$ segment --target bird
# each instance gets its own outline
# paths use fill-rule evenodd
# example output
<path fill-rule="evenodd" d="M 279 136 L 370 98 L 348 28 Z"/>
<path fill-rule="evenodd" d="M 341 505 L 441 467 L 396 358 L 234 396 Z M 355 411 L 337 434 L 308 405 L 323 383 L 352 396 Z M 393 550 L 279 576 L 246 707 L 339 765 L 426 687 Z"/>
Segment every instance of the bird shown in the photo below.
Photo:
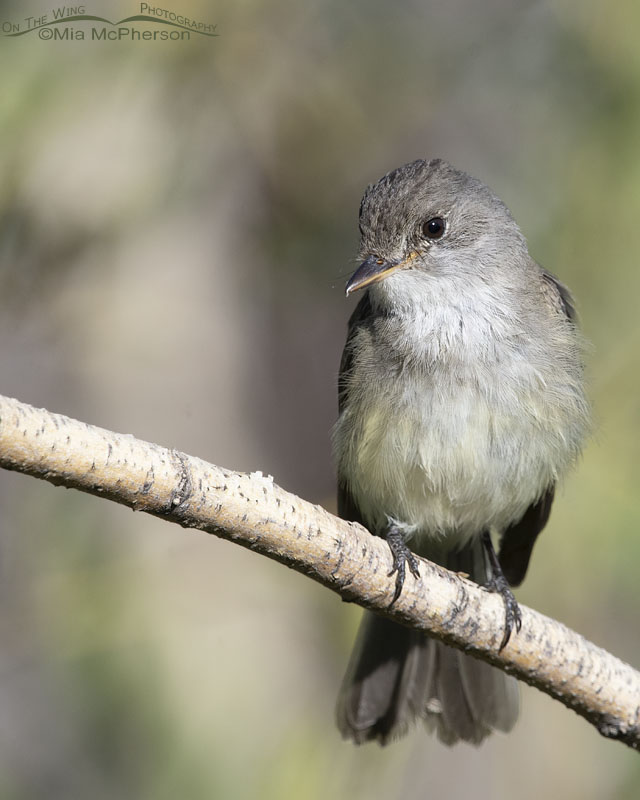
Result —
<path fill-rule="evenodd" d="M 521 612 L 512 591 L 525 577 L 536 538 L 547 523 L 556 488 L 578 459 L 591 426 L 584 376 L 584 340 L 578 328 L 574 302 L 568 288 L 530 256 L 526 240 L 507 207 L 483 182 L 439 159 L 419 159 L 389 172 L 366 189 L 359 210 L 360 245 L 357 268 L 346 284 L 346 294 L 362 294 L 351 316 L 338 377 L 339 413 L 331 435 L 338 482 L 338 514 L 386 539 L 392 554 L 395 583 L 392 605 L 401 594 L 407 569 L 418 577 L 420 556 L 465 575 L 503 597 L 505 613 L 501 650 L 521 628 Z M 516 680 L 493 666 L 366 610 L 337 700 L 336 720 L 343 737 L 359 744 L 372 740 L 384 745 L 403 735 L 420 718 L 446 745 L 462 741 L 478 745 L 493 731 L 511 731 L 519 714 L 519 694 Z"/>

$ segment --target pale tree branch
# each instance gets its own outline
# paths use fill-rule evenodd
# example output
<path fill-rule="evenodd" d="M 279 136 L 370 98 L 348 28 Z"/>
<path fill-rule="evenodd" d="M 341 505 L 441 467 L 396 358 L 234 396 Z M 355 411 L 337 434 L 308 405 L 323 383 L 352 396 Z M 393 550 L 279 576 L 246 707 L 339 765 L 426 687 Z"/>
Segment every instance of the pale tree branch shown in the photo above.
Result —
<path fill-rule="evenodd" d="M 429 562 L 421 560 L 419 581 L 409 574 L 399 601 L 389 609 L 395 582 L 389 575 L 392 564 L 387 544 L 356 524 L 348 523 L 278 487 L 270 476 L 232 472 L 185 454 L 90 425 L 0 396 L 0 466 L 97 495 L 189 528 L 196 528 L 243 545 L 305 574 L 349 600 L 466 651 L 497 666 L 554 697 L 592 723 L 604 735 L 640 750 L 640 673 L 557 622 L 521 605 L 523 628 L 499 654 L 505 614 L 501 598 L 478 587 L 475 583 Z"/>

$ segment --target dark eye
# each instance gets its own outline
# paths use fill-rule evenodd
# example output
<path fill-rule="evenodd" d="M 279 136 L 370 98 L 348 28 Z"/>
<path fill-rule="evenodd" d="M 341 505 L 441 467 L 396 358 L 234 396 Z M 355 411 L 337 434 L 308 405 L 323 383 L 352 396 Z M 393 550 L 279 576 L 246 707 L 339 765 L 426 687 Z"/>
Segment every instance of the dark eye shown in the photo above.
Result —
<path fill-rule="evenodd" d="M 437 240 L 443 236 L 445 229 L 445 222 L 443 218 L 439 217 L 434 217 L 425 222 L 422 227 L 422 232 L 425 237 L 432 240 Z"/>

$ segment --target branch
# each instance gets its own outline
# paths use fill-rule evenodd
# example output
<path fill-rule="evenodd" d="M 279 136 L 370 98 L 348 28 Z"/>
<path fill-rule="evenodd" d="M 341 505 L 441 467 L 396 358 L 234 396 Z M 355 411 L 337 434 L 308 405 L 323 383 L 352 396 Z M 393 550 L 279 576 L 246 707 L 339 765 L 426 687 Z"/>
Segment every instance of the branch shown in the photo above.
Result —
<path fill-rule="evenodd" d="M 640 750 L 640 673 L 557 622 L 521 605 L 523 628 L 499 654 L 504 618 L 503 600 L 462 577 L 422 559 L 419 581 L 408 575 L 399 601 L 389 610 L 395 582 L 388 577 L 392 564 L 387 545 L 358 524 L 346 522 L 278 487 L 270 476 L 232 472 L 174 450 L 101 429 L 0 396 L 0 466 L 97 495 L 189 528 L 195 528 L 235 542 L 278 561 L 310 577 L 349 600 L 466 651 L 501 668 L 562 702 L 593 724 L 601 734 Z"/>

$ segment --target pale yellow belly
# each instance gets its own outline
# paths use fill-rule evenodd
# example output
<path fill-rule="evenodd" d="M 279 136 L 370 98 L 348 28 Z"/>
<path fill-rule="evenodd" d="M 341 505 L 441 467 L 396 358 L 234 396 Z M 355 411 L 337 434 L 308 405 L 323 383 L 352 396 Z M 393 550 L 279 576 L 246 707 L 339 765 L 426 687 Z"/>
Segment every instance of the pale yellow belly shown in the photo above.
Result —
<path fill-rule="evenodd" d="M 350 444 L 339 455 L 338 467 L 348 478 L 349 486 L 368 525 L 376 529 L 385 526 L 390 518 L 427 535 L 440 535 L 463 540 L 488 528 L 503 529 L 522 515 L 554 479 L 549 453 L 537 443 L 536 429 L 539 415 L 520 409 L 515 413 L 498 413 L 472 391 L 460 392 L 450 403 L 430 401 L 427 408 L 391 408 L 384 398 L 361 419 L 344 425 L 350 432 Z"/>

